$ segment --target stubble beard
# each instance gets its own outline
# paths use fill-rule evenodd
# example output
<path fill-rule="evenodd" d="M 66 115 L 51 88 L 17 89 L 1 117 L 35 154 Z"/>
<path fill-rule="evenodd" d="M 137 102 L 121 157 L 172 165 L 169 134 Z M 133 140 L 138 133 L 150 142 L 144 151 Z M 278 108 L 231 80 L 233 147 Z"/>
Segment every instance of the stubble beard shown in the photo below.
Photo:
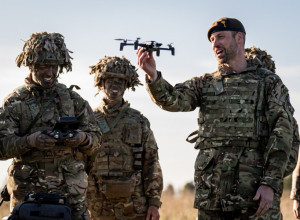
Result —
<path fill-rule="evenodd" d="M 225 53 L 224 57 L 220 58 L 218 58 L 218 63 L 221 64 L 229 64 L 229 63 L 237 54 L 237 49 L 238 47 L 235 41 L 232 41 L 232 42 L 228 48 L 222 48 L 224 49 L 224 53 Z"/>

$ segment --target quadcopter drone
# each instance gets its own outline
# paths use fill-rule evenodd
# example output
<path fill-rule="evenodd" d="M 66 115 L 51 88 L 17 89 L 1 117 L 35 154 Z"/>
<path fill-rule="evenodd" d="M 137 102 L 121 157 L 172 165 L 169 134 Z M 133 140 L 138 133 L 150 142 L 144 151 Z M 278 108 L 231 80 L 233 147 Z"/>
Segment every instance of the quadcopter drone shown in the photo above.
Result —
<path fill-rule="evenodd" d="M 161 50 L 170 50 L 172 55 L 175 55 L 175 48 L 171 45 L 173 44 L 168 44 L 168 47 L 166 48 L 161 48 L 162 44 L 155 41 L 148 41 L 141 43 L 139 43 L 140 38 L 138 38 L 132 43 L 127 43 L 127 41 L 131 41 L 133 40 L 123 39 L 116 39 L 114 40 L 124 41 L 120 43 L 120 51 L 123 51 L 124 46 L 128 46 L 130 45 L 134 46 L 134 50 L 137 50 L 139 46 L 142 47 L 143 47 L 147 50 L 145 51 L 151 52 L 156 51 L 156 55 L 159 56 Z"/>

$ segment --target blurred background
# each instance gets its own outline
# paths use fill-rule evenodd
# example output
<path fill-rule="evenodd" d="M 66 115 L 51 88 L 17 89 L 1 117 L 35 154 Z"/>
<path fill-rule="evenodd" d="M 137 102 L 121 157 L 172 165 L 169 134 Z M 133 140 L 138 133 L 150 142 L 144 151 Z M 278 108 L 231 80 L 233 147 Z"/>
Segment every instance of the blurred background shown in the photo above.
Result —
<path fill-rule="evenodd" d="M 151 1 L 137 0 L 115 0 L 111 1 L 97 0 L 67 0 L 61 1 L 57 0 L 47 1 L 31 0 L 25 1 L 17 0 L 7 1 L 1 0 L 0 15 L 0 100 L 4 99 L 12 90 L 24 83 L 24 79 L 30 71 L 26 67 L 16 68 L 15 59 L 22 49 L 25 42 L 32 33 L 43 31 L 52 32 L 58 32 L 64 35 L 66 44 L 69 50 L 73 51 L 73 71 L 61 75 L 59 81 L 67 85 L 76 84 L 82 88 L 76 92 L 89 101 L 92 108 L 97 106 L 101 99 L 101 94 L 95 97 L 97 89 L 93 87 L 93 76 L 89 75 L 89 66 L 96 64 L 99 58 L 106 56 L 124 56 L 131 60 L 132 64 L 137 66 L 137 60 L 135 52 L 132 46 L 124 47 L 124 51 L 119 51 L 120 42 L 113 39 L 120 38 L 134 40 L 138 37 L 143 41 L 154 40 L 162 43 L 165 48 L 171 42 L 175 48 L 175 57 L 168 51 L 161 51 L 160 57 L 155 57 L 158 70 L 162 71 L 163 76 L 173 85 L 186 80 L 192 77 L 215 71 L 218 66 L 207 38 L 207 30 L 213 22 L 221 17 L 231 17 L 238 18 L 244 25 L 247 33 L 246 38 L 246 47 L 255 46 L 268 51 L 276 62 L 276 72 L 290 90 L 291 101 L 295 109 L 295 116 L 299 122 L 300 116 L 300 89 L 299 85 L 300 73 L 299 53 L 300 49 L 299 42 L 300 37 L 299 22 L 300 1 L 296 0 L 280 1 L 281 0 L 223 1 L 217 0 L 213 1 L 193 0 L 182 1 L 178 0 Z M 188 183 L 193 183 L 194 163 L 197 153 L 193 146 L 185 141 L 186 137 L 193 131 L 197 129 L 197 110 L 187 113 L 173 113 L 164 111 L 152 103 L 144 87 L 140 86 L 135 92 L 126 91 L 125 98 L 130 102 L 132 107 L 142 112 L 149 120 L 158 144 L 160 161 L 163 170 L 165 191 L 171 185 L 177 199 Z M 0 182 L 5 182 L 6 171 L 10 161 L 0 161 Z M 192 196 L 190 196 L 188 207 L 195 217 L 197 212 L 192 209 Z M 139 69 L 140 80 L 144 83 L 144 72 Z M 288 212 L 292 213 L 292 208 L 289 202 L 287 206 Z M 194 217 L 181 217 L 178 219 L 194 219 Z M 287 190 L 291 184 L 286 183 Z M 163 204 L 167 208 L 167 201 Z M 171 217 L 166 219 L 177 219 Z"/>

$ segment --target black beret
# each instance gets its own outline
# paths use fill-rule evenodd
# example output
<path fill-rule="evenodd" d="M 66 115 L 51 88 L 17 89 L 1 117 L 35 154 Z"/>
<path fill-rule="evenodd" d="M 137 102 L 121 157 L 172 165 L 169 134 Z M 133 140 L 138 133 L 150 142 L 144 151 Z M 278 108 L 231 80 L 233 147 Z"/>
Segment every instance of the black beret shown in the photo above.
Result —
<path fill-rule="evenodd" d="M 210 41 L 210 37 L 212 33 L 220 31 L 233 31 L 242 32 L 246 34 L 245 28 L 244 27 L 242 23 L 238 20 L 234 18 L 231 18 L 223 17 L 213 23 L 211 27 L 209 29 L 207 35 L 209 41 Z"/>

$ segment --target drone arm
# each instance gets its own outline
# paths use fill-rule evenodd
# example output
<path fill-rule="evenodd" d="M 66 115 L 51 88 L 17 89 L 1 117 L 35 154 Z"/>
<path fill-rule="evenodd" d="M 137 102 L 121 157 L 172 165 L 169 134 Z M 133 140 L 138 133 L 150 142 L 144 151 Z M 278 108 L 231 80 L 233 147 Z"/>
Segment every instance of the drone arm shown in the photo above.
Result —
<path fill-rule="evenodd" d="M 124 43 L 120 43 L 120 51 L 123 51 L 123 49 L 125 45 Z"/>
<path fill-rule="evenodd" d="M 175 48 L 171 48 L 171 53 L 174 57 L 175 53 Z"/>

